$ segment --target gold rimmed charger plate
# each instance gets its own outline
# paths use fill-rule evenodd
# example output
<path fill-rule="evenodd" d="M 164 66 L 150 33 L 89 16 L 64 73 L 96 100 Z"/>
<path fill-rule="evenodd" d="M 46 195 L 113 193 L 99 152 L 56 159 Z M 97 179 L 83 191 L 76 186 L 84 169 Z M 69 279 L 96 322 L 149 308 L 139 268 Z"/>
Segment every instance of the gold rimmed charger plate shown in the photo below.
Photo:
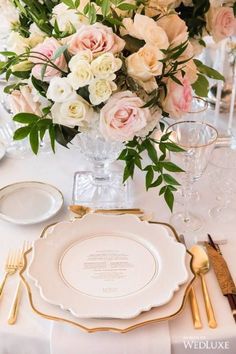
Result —
<path fill-rule="evenodd" d="M 180 287 L 179 291 L 175 293 L 173 299 L 167 304 L 158 308 L 154 308 L 147 312 L 144 312 L 135 318 L 129 320 L 109 319 L 83 319 L 74 317 L 69 311 L 64 311 L 58 306 L 49 304 L 42 299 L 37 288 L 32 280 L 28 277 L 26 272 L 29 259 L 33 250 L 31 249 L 24 253 L 24 267 L 20 273 L 20 276 L 27 290 L 30 306 L 35 313 L 46 319 L 67 323 L 75 326 L 89 333 L 104 331 L 110 331 L 120 333 L 125 333 L 149 324 L 152 324 L 173 319 L 181 313 L 185 306 L 189 291 L 196 277 L 192 268 L 192 257 L 191 253 L 187 251 L 187 265 L 190 276 L 188 282 Z M 165 226 L 178 241 L 180 242 L 177 234 L 174 228 L 170 225 L 166 223 L 151 221 L 151 223 Z M 41 236 L 42 237 L 47 237 L 48 230 L 56 224 L 46 226 Z M 173 301 L 175 301 L 179 295 L 178 306 L 174 305 L 174 312 L 168 311 L 168 307 L 173 306 Z"/>

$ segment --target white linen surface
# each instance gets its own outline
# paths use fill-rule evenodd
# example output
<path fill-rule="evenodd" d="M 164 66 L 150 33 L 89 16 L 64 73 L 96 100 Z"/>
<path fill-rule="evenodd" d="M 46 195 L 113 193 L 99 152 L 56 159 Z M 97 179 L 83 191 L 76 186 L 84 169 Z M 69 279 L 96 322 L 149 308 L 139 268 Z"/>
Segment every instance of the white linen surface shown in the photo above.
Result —
<path fill-rule="evenodd" d="M 102 333 L 85 333 L 76 328 L 57 323 L 53 323 L 51 338 L 51 354 L 66 354 L 69 348 L 69 354 L 145 354 L 143 353 L 152 354 L 167 354 L 171 353 L 171 342 L 169 333 L 168 322 L 146 326 L 148 327 L 138 329 L 125 334 L 100 332 Z"/>

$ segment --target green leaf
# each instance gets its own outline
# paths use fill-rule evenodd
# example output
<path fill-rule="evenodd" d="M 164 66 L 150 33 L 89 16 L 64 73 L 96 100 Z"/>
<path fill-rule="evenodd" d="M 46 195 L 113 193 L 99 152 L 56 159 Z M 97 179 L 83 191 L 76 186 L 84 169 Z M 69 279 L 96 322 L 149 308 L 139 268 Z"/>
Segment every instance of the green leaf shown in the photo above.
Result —
<path fill-rule="evenodd" d="M 157 180 L 153 182 L 150 186 L 152 188 L 156 187 L 160 185 L 161 185 L 162 181 L 163 183 L 163 179 L 162 175 L 158 175 L 160 176 L 156 179 Z"/>
<path fill-rule="evenodd" d="M 35 124 L 35 127 L 34 125 L 30 132 L 29 138 L 30 140 L 30 144 L 33 152 L 37 155 L 39 148 L 39 133 L 38 128 Z"/>
<path fill-rule="evenodd" d="M 174 152 L 184 152 L 185 150 L 179 146 L 174 143 L 166 142 L 167 143 L 163 144 L 167 150 Z M 159 147 L 161 145 L 160 143 Z M 164 153 L 162 150 L 161 151 Z M 161 147 L 160 148 L 161 150 Z"/>
<path fill-rule="evenodd" d="M 22 127 L 16 130 L 14 133 L 13 139 L 16 140 L 21 140 L 25 138 L 29 135 L 31 128 L 31 126 L 29 125 L 25 127 Z"/>
<path fill-rule="evenodd" d="M 175 178 L 168 174 L 163 174 L 163 178 L 166 183 L 172 185 L 180 185 L 180 184 Z"/>
<path fill-rule="evenodd" d="M 45 73 L 47 68 L 47 64 L 43 64 L 41 70 L 41 77 L 42 81 L 43 81 Z"/>
<path fill-rule="evenodd" d="M 161 166 L 165 169 L 171 172 L 184 172 L 184 170 L 180 168 L 180 167 L 173 163 L 168 161 L 162 161 L 164 162 L 160 162 Z"/>
<path fill-rule="evenodd" d="M 224 81 L 224 76 L 214 69 L 204 64 L 199 60 L 198 59 L 194 59 L 194 62 L 198 69 L 200 73 L 204 74 L 208 77 L 216 80 L 220 80 Z"/>
<path fill-rule="evenodd" d="M 110 0 L 103 0 L 102 3 L 101 8 L 103 16 L 106 17 L 109 11 L 110 7 Z"/>
<path fill-rule="evenodd" d="M 60 46 L 55 52 L 51 60 L 56 60 L 58 58 L 67 50 L 68 46 L 69 45 L 62 45 L 64 46 Z"/>
<path fill-rule="evenodd" d="M 148 190 L 152 184 L 153 178 L 154 178 L 154 174 L 153 170 L 151 166 L 148 166 L 148 170 L 146 174 L 146 190 Z"/>
<path fill-rule="evenodd" d="M 49 84 L 43 81 L 36 79 L 33 75 L 31 78 L 31 81 L 36 90 L 42 95 L 40 96 L 46 97 L 46 94 Z"/>
<path fill-rule="evenodd" d="M 173 211 L 174 197 L 173 192 L 167 187 L 164 193 L 164 197 L 167 204 L 171 211 Z"/>
<path fill-rule="evenodd" d="M 135 38 L 129 35 L 125 35 L 124 37 L 123 35 L 123 39 L 125 40 L 127 48 L 132 52 L 137 52 L 139 49 L 145 45 L 145 41 Z"/>
<path fill-rule="evenodd" d="M 164 194 L 167 188 L 167 186 L 164 186 L 160 189 L 159 194 L 160 195 Z"/>
<path fill-rule="evenodd" d="M 11 51 L 0 51 L 0 55 L 8 57 L 12 57 L 16 56 L 16 53 Z"/>
<path fill-rule="evenodd" d="M 236 17 L 236 2 L 234 2 L 233 7 L 234 16 Z"/>
<path fill-rule="evenodd" d="M 148 155 L 150 158 L 154 163 L 154 164 L 158 164 L 158 159 L 157 152 L 155 148 L 151 142 L 149 141 L 151 140 L 146 140 L 145 142 L 145 146 L 147 150 L 148 154 Z"/>
<path fill-rule="evenodd" d="M 30 77 L 31 73 L 31 71 L 15 71 L 11 73 L 16 77 L 24 79 L 28 79 Z"/>
<path fill-rule="evenodd" d="M 119 5 L 116 7 L 123 11 L 127 11 L 134 10 L 138 7 L 136 5 L 127 3 L 123 3 Z"/>
<path fill-rule="evenodd" d="M 192 87 L 196 95 L 202 97 L 207 97 L 208 95 L 209 87 L 209 83 L 205 76 L 198 74 L 198 78 L 192 85 Z"/>
<path fill-rule="evenodd" d="M 68 6 L 70 8 L 74 8 L 75 6 L 73 0 L 62 0 L 62 2 Z"/>
<path fill-rule="evenodd" d="M 34 114 L 30 113 L 19 113 L 17 114 L 13 117 L 13 119 L 14 121 L 25 124 L 30 124 L 34 123 L 42 117 L 40 117 Z"/>
<path fill-rule="evenodd" d="M 170 75 L 170 78 L 176 83 L 182 86 L 183 86 L 182 82 L 173 75 Z"/>

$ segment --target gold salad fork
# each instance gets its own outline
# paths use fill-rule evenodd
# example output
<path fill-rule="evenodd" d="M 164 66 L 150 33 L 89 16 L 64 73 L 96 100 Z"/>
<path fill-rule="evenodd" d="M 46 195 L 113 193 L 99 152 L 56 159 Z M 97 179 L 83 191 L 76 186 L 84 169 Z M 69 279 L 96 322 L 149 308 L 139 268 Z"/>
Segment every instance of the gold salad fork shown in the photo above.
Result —
<path fill-rule="evenodd" d="M 3 292 L 7 279 L 9 276 L 14 274 L 17 270 L 18 269 L 19 253 L 15 251 L 9 251 L 6 261 L 5 266 L 5 273 L 2 281 L 0 287 L 0 299 L 1 297 Z"/>
<path fill-rule="evenodd" d="M 19 279 L 14 298 L 10 311 L 8 318 L 8 324 L 11 325 L 15 324 L 16 322 L 19 308 L 21 295 L 22 287 L 22 283 L 21 279 Z M 29 242 L 24 242 L 22 249 L 19 251 L 18 252 L 18 260 L 17 269 L 19 272 L 23 269 L 24 265 L 24 254 L 31 246 Z"/>

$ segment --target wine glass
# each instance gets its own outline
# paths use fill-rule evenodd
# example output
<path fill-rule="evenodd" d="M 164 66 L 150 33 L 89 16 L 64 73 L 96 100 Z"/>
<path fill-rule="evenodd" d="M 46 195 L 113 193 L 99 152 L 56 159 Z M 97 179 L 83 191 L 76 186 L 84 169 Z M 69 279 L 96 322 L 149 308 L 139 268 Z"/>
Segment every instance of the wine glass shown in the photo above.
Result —
<path fill-rule="evenodd" d="M 208 102 L 202 98 L 200 97 L 194 96 L 192 100 L 190 109 L 189 110 L 184 116 L 184 121 L 191 120 L 205 122 L 206 118 L 206 113 L 208 106 Z M 175 200 L 181 204 L 184 204 L 184 195 L 181 185 L 180 187 L 176 193 L 176 195 Z M 195 201 L 195 202 L 200 200 L 200 195 L 198 191 L 199 190 L 193 189 L 192 190 L 191 196 L 190 198 Z"/>
<path fill-rule="evenodd" d="M 214 177 L 212 185 L 213 189 L 218 191 L 217 199 L 219 204 L 210 209 L 209 213 L 212 218 L 217 221 L 224 222 L 229 222 L 235 219 L 236 211 L 236 188 L 235 184 L 236 166 L 236 149 L 231 147 L 221 147 L 214 150 L 211 159 L 211 164 L 214 168 L 211 172 Z"/>
<path fill-rule="evenodd" d="M 184 210 L 173 214 L 171 218 L 171 223 L 175 226 L 177 230 L 182 232 L 189 231 L 195 231 L 202 227 L 204 221 L 198 216 L 189 212 L 189 202 L 191 198 L 193 182 L 197 181 L 203 173 L 206 167 L 218 136 L 217 130 L 212 126 L 206 123 L 197 121 L 192 121 L 180 121 L 171 125 L 167 130 L 167 132 L 172 132 L 170 139 L 185 150 L 182 152 L 171 152 L 171 160 L 183 169 L 186 172 L 178 174 L 178 175 L 182 184 L 183 195 L 184 199 Z"/>

